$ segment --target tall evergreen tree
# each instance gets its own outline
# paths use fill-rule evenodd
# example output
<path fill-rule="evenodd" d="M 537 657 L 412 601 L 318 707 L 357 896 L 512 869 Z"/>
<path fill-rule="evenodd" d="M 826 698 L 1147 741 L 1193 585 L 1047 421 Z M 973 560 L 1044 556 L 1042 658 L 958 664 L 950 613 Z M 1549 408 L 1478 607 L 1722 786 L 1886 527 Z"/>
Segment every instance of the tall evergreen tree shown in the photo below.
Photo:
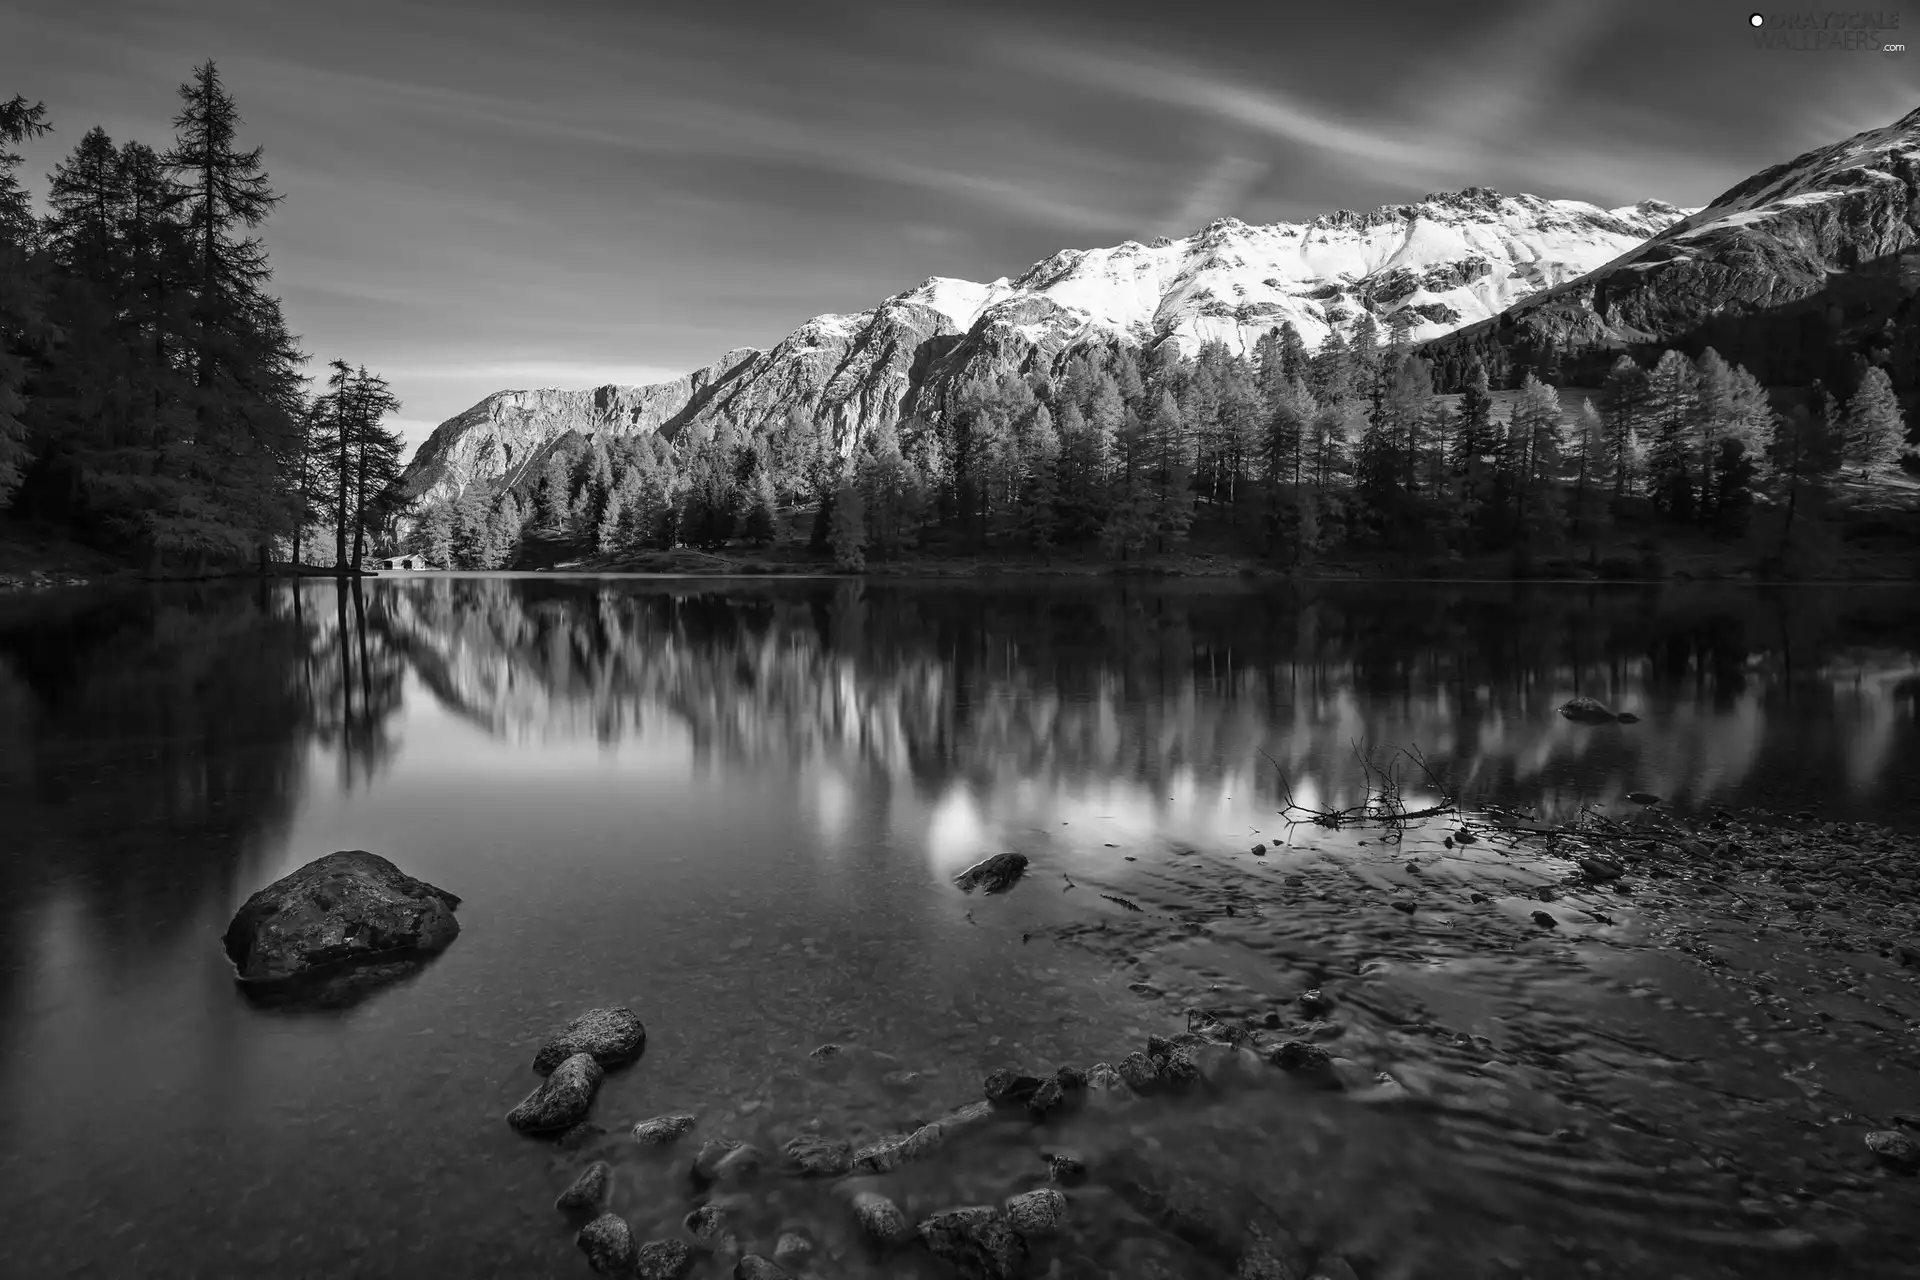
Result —
<path fill-rule="evenodd" d="M 1645 414 L 1652 439 L 1648 459 L 1649 481 L 1654 499 L 1661 510 L 1678 519 L 1690 519 L 1695 514 L 1699 476 L 1696 469 L 1703 451 L 1696 437 L 1699 415 L 1699 379 L 1692 362 L 1677 350 L 1665 350 L 1647 379 Z"/>
<path fill-rule="evenodd" d="M 11 148 L 50 131 L 43 104 L 29 104 L 22 96 L 0 104 L 0 508 L 6 507 L 22 481 L 29 459 L 22 390 L 27 376 L 26 352 L 45 335 L 37 271 L 33 256 L 35 230 L 28 193 L 20 185 L 15 174 L 23 158 Z"/>
<path fill-rule="evenodd" d="M 1614 363 L 1603 384 L 1601 410 L 1603 427 L 1602 441 L 1606 470 L 1611 477 L 1613 495 L 1618 498 L 1631 492 L 1634 484 L 1636 443 L 1641 431 L 1648 393 L 1646 372 L 1630 356 L 1623 354 Z"/>
<path fill-rule="evenodd" d="M 186 473 L 206 486 L 199 498 L 213 518 L 181 532 L 192 541 L 235 550 L 271 536 L 290 524 L 289 461 L 296 445 L 302 358 L 285 327 L 278 300 L 264 292 L 271 275 L 260 239 L 244 233 L 260 225 L 279 201 L 261 165 L 261 148 L 243 151 L 236 146 L 240 116 L 213 63 L 207 61 L 180 90 L 182 109 L 175 119 L 176 141 L 162 160 L 184 192 L 180 207 L 186 223 L 191 290 L 189 360 L 194 382 L 195 428 Z"/>
<path fill-rule="evenodd" d="M 1845 413 L 1845 460 L 1860 468 L 1863 478 L 1871 467 L 1893 463 L 1900 455 L 1906 438 L 1905 421 L 1890 379 L 1884 368 L 1870 366 L 1865 370 L 1857 390 L 1848 402 Z"/>

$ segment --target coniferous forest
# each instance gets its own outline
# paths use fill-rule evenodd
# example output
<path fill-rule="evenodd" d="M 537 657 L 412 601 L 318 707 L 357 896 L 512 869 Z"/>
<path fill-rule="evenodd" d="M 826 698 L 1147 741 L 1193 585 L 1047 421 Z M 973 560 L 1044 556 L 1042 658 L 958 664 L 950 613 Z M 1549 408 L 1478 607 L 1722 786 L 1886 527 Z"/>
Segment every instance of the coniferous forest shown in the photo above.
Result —
<path fill-rule="evenodd" d="M 1600 546 L 1627 538 L 1636 553 L 1603 566 L 1624 576 L 1656 570 L 1662 538 L 1705 538 L 1730 546 L 1752 541 L 1775 570 L 1820 514 L 1843 471 L 1882 472 L 1902 460 L 1908 430 L 1886 368 L 1857 357 L 1844 387 L 1768 388 L 1709 349 L 1693 359 L 1669 349 L 1646 365 L 1623 353 L 1599 387 L 1569 397 L 1527 371 L 1497 395 L 1477 362 L 1466 367 L 1459 394 L 1436 395 L 1432 364 L 1363 315 L 1350 342 L 1336 331 L 1311 352 L 1290 324 L 1269 332 L 1247 358 L 1215 343 L 1187 360 L 1169 343 L 1144 351 L 1118 344 L 1070 353 L 1059 368 L 967 382 L 940 408 L 844 449 L 827 424 L 796 407 L 764 434 L 726 430 L 698 439 L 566 437 L 498 492 L 469 491 L 422 510 L 416 545 L 434 563 L 493 569 L 524 563 L 530 552 L 618 559 L 678 547 L 751 549 L 797 540 L 847 572 L 901 556 L 992 553 L 1135 564 L 1187 546 L 1198 521 L 1225 534 L 1235 552 L 1291 569 L 1343 548 L 1420 557 L 1512 553 L 1520 571 L 1536 559 L 1579 557 L 1601 567 Z"/>
<path fill-rule="evenodd" d="M 364 366 L 330 359 L 317 377 L 285 321 L 258 231 L 281 200 L 212 62 L 181 85 L 173 138 L 161 149 L 89 129 L 53 171 L 38 215 L 11 148 L 53 127 L 44 105 L 0 102 L 0 505 L 11 522 L 36 522 L 147 568 L 192 571 L 281 562 L 358 569 L 368 558 L 407 548 L 440 567 L 493 568 L 583 561 L 603 566 L 674 548 L 760 552 L 779 543 L 848 572 L 911 555 L 999 555 L 1135 566 L 1188 547 L 1197 530 L 1232 554 L 1295 570 L 1341 550 L 1451 560 L 1511 552 L 1517 573 L 1539 560 L 1577 560 L 1623 576 L 1656 570 L 1662 538 L 1704 538 L 1756 548 L 1755 568 L 1791 573 L 1787 553 L 1820 524 L 1836 479 L 1914 463 L 1888 351 L 1833 354 L 1807 386 L 1769 388 L 1713 351 L 1619 357 L 1600 386 L 1572 393 L 1503 363 L 1497 393 L 1476 357 L 1441 372 L 1458 393 L 1436 395 L 1436 367 L 1368 314 L 1310 351 L 1291 324 L 1271 330 L 1244 356 L 1215 343 L 1186 358 L 1175 346 L 1085 345 L 1038 367 L 984 376 L 919 400 L 932 406 L 862 440 L 842 440 L 816 406 L 796 405 L 766 430 L 559 439 L 504 485 L 470 487 L 452 500 L 409 500 L 400 437 L 384 423 L 399 405 L 385 381 Z"/>
<path fill-rule="evenodd" d="M 173 138 L 163 148 L 89 129 L 48 177 L 45 216 L 36 216 L 14 147 L 53 130 L 46 106 L 17 97 L 0 104 L 0 506 L 13 521 L 32 521 L 151 569 L 196 571 L 286 559 L 357 566 L 378 542 L 391 541 L 400 515 L 401 440 L 381 420 L 398 406 L 380 377 L 337 361 L 317 388 L 305 372 L 308 358 L 286 325 L 258 230 L 279 202 L 257 148 L 244 145 L 240 111 L 210 61 L 181 86 Z"/>

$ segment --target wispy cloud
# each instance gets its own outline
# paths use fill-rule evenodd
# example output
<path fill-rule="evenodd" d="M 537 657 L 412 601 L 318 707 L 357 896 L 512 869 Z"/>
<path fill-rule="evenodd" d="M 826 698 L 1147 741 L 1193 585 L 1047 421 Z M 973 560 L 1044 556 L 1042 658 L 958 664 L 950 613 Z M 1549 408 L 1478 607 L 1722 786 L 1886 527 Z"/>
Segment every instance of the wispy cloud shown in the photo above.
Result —
<path fill-rule="evenodd" d="M 1182 234 L 1193 230 L 1211 217 L 1236 213 L 1255 185 L 1271 168 L 1267 163 L 1229 153 L 1215 162 L 1189 192 L 1179 209 L 1160 224 L 1161 233 L 1172 235 Z"/>
<path fill-rule="evenodd" d="M 1216 69 L 1156 61 L 1125 52 L 1036 40 L 1009 47 L 1005 56 L 1087 88 L 1184 109 L 1250 130 L 1256 134 L 1346 161 L 1391 165 L 1422 172 L 1451 166 L 1446 147 L 1437 151 L 1429 141 L 1409 138 L 1404 130 L 1348 119 L 1276 89 L 1240 82 Z"/>

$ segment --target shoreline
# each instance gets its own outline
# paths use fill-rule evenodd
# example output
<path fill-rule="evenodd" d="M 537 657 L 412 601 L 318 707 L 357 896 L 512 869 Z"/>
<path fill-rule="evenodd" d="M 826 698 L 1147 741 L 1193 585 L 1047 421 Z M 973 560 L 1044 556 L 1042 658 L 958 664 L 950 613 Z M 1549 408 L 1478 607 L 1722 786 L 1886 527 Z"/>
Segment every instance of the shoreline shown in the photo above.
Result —
<path fill-rule="evenodd" d="M 1914 986 L 1920 948 L 1875 935 L 1920 866 L 1920 840 L 1874 826 L 1752 811 L 1672 815 L 1656 799 L 1623 820 L 1598 817 L 1553 830 L 1505 812 L 1466 809 L 1405 830 L 1407 844 L 1370 842 L 1395 820 L 1301 825 L 1367 835 L 1328 864 L 1292 844 L 1171 860 L 1214 894 L 1175 913 L 1140 889 L 1095 930 L 1062 926 L 1034 932 L 1030 944 L 1080 946 L 1153 976 L 1138 982 L 1142 1020 L 1162 1028 L 1091 1063 L 1028 1061 L 1024 1045 L 1006 1044 L 969 1098 L 953 1093 L 914 1126 L 842 1133 L 809 1119 L 744 1107 L 576 1120 L 554 1146 L 555 1208 L 584 1223 L 574 1243 L 592 1260 L 609 1242 L 659 1258 L 893 1260 L 931 1253 L 972 1276 L 1115 1274 L 1115 1237 L 1149 1240 L 1183 1276 L 1401 1275 L 1401 1247 L 1418 1252 L 1432 1240 L 1364 1240 L 1325 1208 L 1313 1167 L 1285 1179 L 1229 1156 L 1284 1136 L 1313 1150 L 1355 1142 L 1393 1169 L 1450 1125 L 1472 1135 L 1462 1167 L 1483 1184 L 1467 1218 L 1527 1203 L 1535 1267 L 1567 1269 L 1614 1246 L 1622 1221 L 1659 1266 L 1683 1255 L 1847 1265 L 1821 1274 L 1888 1274 L 1920 1196 L 1920 1115 L 1854 1101 L 1902 1089 L 1884 1070 L 1920 1067 L 1895 1056 L 1862 1073 L 1860 1050 L 1877 1048 L 1884 1026 L 1833 1012 L 1835 999 L 1920 1017 L 1913 991 L 1879 1000 L 1887 970 L 1843 957 L 1875 953 Z M 1565 972 L 1617 982 L 1618 955 L 1658 959 L 1629 989 L 1652 997 L 1623 1028 L 1587 1024 L 1582 1010 L 1549 1006 L 1484 1021 L 1406 984 L 1438 943 L 1468 964 L 1520 966 L 1521 981 L 1551 989 Z M 1302 965 L 1271 955 L 1257 994 L 1158 972 L 1191 937 L 1264 928 L 1298 910 L 1325 912 L 1348 950 Z M 1778 1066 L 1747 1024 L 1771 1018 L 1764 1035 L 1806 1037 L 1850 1079 L 1813 1084 L 1814 1065 L 1793 1068 L 1807 1094 L 1761 1095 L 1744 1057 Z M 864 1094 L 858 1062 L 903 1073 L 888 1044 L 829 1043 L 787 1066 Z M 1050 891 L 1047 860 L 1038 856 L 1013 881 L 970 901 L 981 912 L 1016 917 Z M 1725 1025 L 1740 1043 L 1717 1055 L 1688 1054 L 1703 1016 Z M 1425 1191 L 1448 1174 L 1444 1145 L 1426 1152 L 1438 1168 L 1397 1173 Z M 957 1223 L 991 1250 L 950 1250 L 945 1230 Z M 1604 1225 L 1580 1226 L 1594 1196 L 1608 1200 Z M 1578 1233 L 1539 1222 L 1564 1202 Z M 679 1183 L 684 1201 L 635 1192 Z M 1721 992 L 1710 1011 L 1688 1005 L 1703 989 Z M 1404 859 L 1395 886 L 1377 880 Z"/>

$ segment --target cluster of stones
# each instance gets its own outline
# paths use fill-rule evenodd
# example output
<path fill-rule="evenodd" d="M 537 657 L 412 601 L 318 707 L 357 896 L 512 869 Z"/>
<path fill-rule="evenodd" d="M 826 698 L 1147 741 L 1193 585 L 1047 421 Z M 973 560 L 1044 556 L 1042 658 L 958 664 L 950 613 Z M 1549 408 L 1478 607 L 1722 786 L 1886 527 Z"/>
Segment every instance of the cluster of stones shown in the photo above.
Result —
<path fill-rule="evenodd" d="M 684 1218 L 688 1240 L 662 1239 L 639 1244 L 626 1220 L 607 1210 L 613 1170 L 604 1160 L 591 1163 L 555 1201 L 560 1212 L 591 1219 L 579 1230 L 578 1245 L 597 1274 L 681 1280 L 706 1256 L 739 1280 L 778 1280 L 807 1265 L 814 1244 L 799 1233 L 784 1233 L 769 1254 L 747 1251 L 737 1231 L 746 1202 L 740 1189 L 768 1172 L 832 1181 L 864 1238 L 878 1251 L 917 1246 L 969 1278 L 1008 1280 L 1023 1274 L 1033 1243 L 1062 1232 L 1072 1207 L 1066 1190 L 1090 1176 L 1086 1163 L 1069 1151 L 1045 1151 L 1048 1185 L 1011 1194 L 998 1204 L 968 1204 L 941 1209 L 914 1220 L 869 1180 L 946 1149 L 959 1135 L 1016 1115 L 1039 1126 L 1083 1106 L 1125 1105 L 1137 1096 L 1179 1094 L 1281 1070 L 1315 1087 L 1346 1088 L 1357 1082 L 1386 1087 L 1309 1040 L 1290 1039 L 1263 1048 L 1261 1031 L 1192 1011 L 1183 1034 L 1149 1037 L 1144 1049 L 1083 1069 L 1067 1065 L 1041 1075 L 999 1068 L 982 1080 L 982 1097 L 914 1130 L 862 1144 L 806 1132 L 785 1143 L 776 1159 L 752 1144 L 717 1136 L 701 1143 L 691 1162 L 691 1179 L 709 1197 Z M 1266 1222 L 1203 1234 L 1199 1242 L 1247 1279 L 1352 1276 L 1338 1258 L 1322 1259 L 1318 1272 L 1308 1270 L 1306 1253 L 1280 1225 Z M 1134 1205 L 1184 1238 L 1194 1239 L 1193 1209 L 1155 1184 L 1150 1171 L 1115 1168 L 1108 1179 Z M 573 1065 L 584 1076 L 598 1071 L 585 1022 L 613 1023 L 598 1010 L 560 1032 L 538 1061 L 555 1061 L 549 1081 Z M 670 1113 L 641 1121 L 631 1129 L 635 1143 L 665 1149 L 693 1132 L 699 1123 L 692 1113 Z M 1334 1004 L 1316 990 L 1298 998 L 1301 1012 L 1316 1020 L 1330 1013 Z M 823 1046 L 811 1056 L 823 1060 L 837 1056 L 839 1046 Z"/>

